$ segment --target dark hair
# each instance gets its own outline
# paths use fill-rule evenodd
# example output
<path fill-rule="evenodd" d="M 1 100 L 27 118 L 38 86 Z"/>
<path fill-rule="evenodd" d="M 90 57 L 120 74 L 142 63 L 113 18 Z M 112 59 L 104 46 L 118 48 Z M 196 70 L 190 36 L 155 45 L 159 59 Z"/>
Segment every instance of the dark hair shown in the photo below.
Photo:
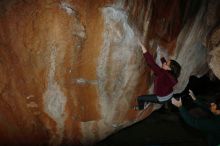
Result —
<path fill-rule="evenodd" d="M 174 60 L 170 60 L 170 65 L 171 71 L 170 71 L 173 76 L 177 79 L 179 76 L 181 71 L 181 67 L 179 63 L 178 62 Z"/>

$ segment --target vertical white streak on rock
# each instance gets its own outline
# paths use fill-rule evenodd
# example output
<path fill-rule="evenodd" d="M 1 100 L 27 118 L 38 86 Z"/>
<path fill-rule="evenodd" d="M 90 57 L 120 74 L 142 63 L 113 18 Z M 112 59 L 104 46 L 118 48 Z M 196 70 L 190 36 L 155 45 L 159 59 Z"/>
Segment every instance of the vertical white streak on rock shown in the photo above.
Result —
<path fill-rule="evenodd" d="M 208 70 L 207 59 L 207 50 L 202 44 L 203 39 L 206 35 L 207 33 L 207 29 L 204 22 L 203 23 L 204 17 L 205 7 L 203 3 L 203 7 L 200 10 L 195 18 L 195 20 L 192 25 L 190 23 L 183 28 L 178 38 L 177 42 L 177 46 L 174 58 L 175 59 L 181 64 L 182 68 L 180 77 L 178 79 L 179 81 L 176 87 L 174 92 L 177 93 L 182 92 L 185 88 L 188 83 L 188 80 L 191 75 L 195 75 L 200 76 L 204 75 Z"/>
<path fill-rule="evenodd" d="M 145 15 L 144 22 L 144 26 L 143 24 L 144 29 L 142 30 L 144 30 L 143 34 L 143 38 L 147 38 L 146 37 L 148 33 L 148 30 L 151 18 L 152 14 L 152 0 L 149 0 L 148 3 L 147 11 Z"/>
<path fill-rule="evenodd" d="M 136 85 L 138 79 L 140 75 L 138 70 L 141 70 L 140 63 L 141 65 L 141 53 L 139 49 L 137 49 L 137 39 L 128 23 L 126 12 L 114 7 L 107 7 L 102 10 L 104 21 L 104 42 L 100 57 L 97 71 L 98 81 L 98 87 L 99 91 L 102 116 L 106 123 L 120 125 L 120 123 L 113 123 L 115 122 L 119 122 L 125 115 L 130 107 L 129 106 L 130 99 L 134 97 L 132 97 L 133 90 Z M 113 64 L 109 64 L 110 61 Z M 133 60 L 133 62 L 130 61 Z"/>
<path fill-rule="evenodd" d="M 54 145 L 60 145 L 61 141 L 62 143 L 64 128 L 64 122 L 66 117 L 65 112 L 64 113 L 67 98 L 64 95 L 54 78 L 55 77 L 56 67 L 56 58 L 57 50 L 56 48 L 52 48 L 51 52 L 50 61 L 50 67 L 48 77 L 48 84 L 47 89 L 43 96 L 44 98 L 44 111 L 56 122 L 57 126 L 57 130 L 55 134 L 53 136 L 52 134 L 51 143 Z"/>

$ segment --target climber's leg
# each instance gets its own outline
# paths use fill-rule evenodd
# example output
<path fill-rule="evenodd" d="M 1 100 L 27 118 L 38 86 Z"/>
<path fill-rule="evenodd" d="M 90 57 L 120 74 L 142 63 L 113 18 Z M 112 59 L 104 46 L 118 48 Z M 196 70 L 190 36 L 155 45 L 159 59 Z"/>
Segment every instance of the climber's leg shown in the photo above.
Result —
<path fill-rule="evenodd" d="M 137 100 L 138 106 L 135 107 L 135 110 L 140 110 L 144 109 L 145 105 L 150 102 L 153 103 L 159 103 L 159 102 L 156 95 L 152 94 L 153 95 L 143 95 L 138 97 Z"/>

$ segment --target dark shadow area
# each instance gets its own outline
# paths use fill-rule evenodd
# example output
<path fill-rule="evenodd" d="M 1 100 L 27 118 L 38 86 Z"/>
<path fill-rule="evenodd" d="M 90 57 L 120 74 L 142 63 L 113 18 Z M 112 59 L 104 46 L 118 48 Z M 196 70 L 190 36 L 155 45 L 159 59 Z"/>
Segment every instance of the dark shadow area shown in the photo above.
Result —
<path fill-rule="evenodd" d="M 186 88 L 181 94 L 187 94 L 189 89 L 193 90 L 193 91 L 195 95 L 208 96 L 212 96 L 219 92 L 220 92 L 220 80 L 216 79 L 214 80 L 210 80 L 208 74 L 207 74 L 203 76 L 199 78 L 198 78 L 194 76 L 191 76 L 189 80 L 189 82 Z"/>
<path fill-rule="evenodd" d="M 179 94 L 176 94 L 175 97 L 182 97 L 183 105 L 187 107 L 188 109 L 196 107 L 192 100 L 190 96 L 188 95 L 189 91 L 189 89 L 191 89 L 197 98 L 202 100 L 203 101 L 208 103 L 209 102 L 218 94 L 220 94 L 220 80 L 216 79 L 214 80 L 210 80 L 209 75 L 207 74 L 199 78 L 194 76 L 191 76 L 189 80 L 189 82 L 187 86 L 183 92 Z"/>
<path fill-rule="evenodd" d="M 165 112 L 160 110 L 155 112 L 154 113 L 144 120 L 130 127 L 124 129 L 101 142 L 96 145 L 97 146 L 205 146 L 204 136 L 198 131 L 188 126 L 182 121 L 177 113 L 171 112 Z"/>
<path fill-rule="evenodd" d="M 116 133 L 95 145 L 96 146 L 206 146 L 207 144 L 205 135 L 201 132 L 189 126 L 184 122 L 180 116 L 178 111 L 175 107 L 168 103 L 168 109 L 163 107 L 159 110 L 154 112 L 148 117 L 142 121 L 139 122 Z M 196 96 L 200 98 L 204 98 L 204 100 L 210 99 L 209 97 L 214 95 L 218 92 L 220 92 L 220 80 L 211 81 L 207 75 L 200 78 L 194 77 L 195 76 L 190 77 L 189 83 L 186 88 L 181 94 L 175 95 L 177 97 L 182 96 L 183 104 L 190 110 L 194 110 L 194 104 L 191 99 L 188 95 L 188 91 L 189 89 L 193 90 Z M 198 111 L 195 113 L 199 113 Z"/>

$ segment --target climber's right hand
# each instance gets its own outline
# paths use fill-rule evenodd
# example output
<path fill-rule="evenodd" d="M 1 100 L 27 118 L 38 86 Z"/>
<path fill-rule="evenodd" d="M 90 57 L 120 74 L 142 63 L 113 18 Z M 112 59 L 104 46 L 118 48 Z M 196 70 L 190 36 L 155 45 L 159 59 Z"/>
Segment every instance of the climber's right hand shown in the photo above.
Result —
<path fill-rule="evenodd" d="M 140 40 L 138 40 L 138 43 L 141 47 L 143 53 L 146 53 L 147 51 L 147 50 L 143 44 L 142 44 Z"/>

